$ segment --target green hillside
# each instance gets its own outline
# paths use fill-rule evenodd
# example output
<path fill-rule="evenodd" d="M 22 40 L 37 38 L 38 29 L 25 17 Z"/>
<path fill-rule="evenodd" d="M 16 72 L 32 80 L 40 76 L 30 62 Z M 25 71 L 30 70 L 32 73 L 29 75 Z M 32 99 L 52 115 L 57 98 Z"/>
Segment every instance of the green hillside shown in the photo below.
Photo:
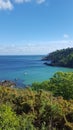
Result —
<path fill-rule="evenodd" d="M 0 130 L 73 130 L 73 73 L 71 72 L 63 73 L 65 72 L 58 72 L 54 74 L 54 76 L 49 80 L 45 81 L 41 83 L 33 83 L 31 87 L 27 87 L 23 89 L 7 87 L 5 86 L 0 86 Z"/>
<path fill-rule="evenodd" d="M 45 57 L 42 59 L 46 61 L 45 64 L 47 64 L 53 66 L 57 66 L 68 67 L 73 68 L 73 48 L 66 48 L 68 49 L 63 49 L 55 51 L 49 54 Z M 47 63 L 47 61 L 51 61 L 50 63 Z"/>

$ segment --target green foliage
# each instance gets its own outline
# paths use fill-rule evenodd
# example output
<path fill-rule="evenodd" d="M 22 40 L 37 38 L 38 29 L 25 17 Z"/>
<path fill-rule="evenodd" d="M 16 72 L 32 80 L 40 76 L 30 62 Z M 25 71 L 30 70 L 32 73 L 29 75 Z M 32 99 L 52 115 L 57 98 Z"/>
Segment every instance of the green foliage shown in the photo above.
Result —
<path fill-rule="evenodd" d="M 42 60 L 48 60 L 52 62 L 48 65 L 57 66 L 69 67 L 73 68 L 73 48 L 68 48 L 66 49 L 58 50 L 54 52 L 51 53 Z"/>
<path fill-rule="evenodd" d="M 41 82 L 42 83 L 36 82 L 32 83 L 32 87 L 31 85 L 32 90 L 36 90 L 37 91 L 42 89 L 46 91 L 49 89 L 49 80 L 45 81 Z"/>
<path fill-rule="evenodd" d="M 43 83 L 33 83 L 31 88 L 28 87 L 24 89 L 19 89 L 4 87 L 0 87 L 0 130 L 73 130 L 73 73 L 71 73 L 57 72 L 50 80 L 42 82 Z"/>
<path fill-rule="evenodd" d="M 18 129 L 19 123 L 19 121 L 17 117 L 16 116 L 16 115 L 12 110 L 10 106 L 2 104 L 0 107 L 0 130 L 14 130 Z"/>
<path fill-rule="evenodd" d="M 31 87 L 33 91 L 34 90 L 39 91 L 40 90 L 51 91 L 52 92 L 54 96 L 61 96 L 65 99 L 70 100 L 68 99 L 73 99 L 73 72 L 58 72 L 54 74 L 54 75 L 50 80 L 42 82 L 43 83 L 33 83 Z"/>
<path fill-rule="evenodd" d="M 66 73 L 62 72 L 58 72 L 55 74 L 54 75 L 50 80 L 50 85 L 49 90 L 51 90 L 55 96 L 63 96 L 64 99 L 73 99 L 73 72 L 64 72 Z"/>
<path fill-rule="evenodd" d="M 19 129 L 22 130 L 36 130 L 33 124 L 34 116 L 31 114 L 26 115 L 28 114 L 26 114 L 24 114 L 18 118 L 20 118 L 20 125 Z"/>

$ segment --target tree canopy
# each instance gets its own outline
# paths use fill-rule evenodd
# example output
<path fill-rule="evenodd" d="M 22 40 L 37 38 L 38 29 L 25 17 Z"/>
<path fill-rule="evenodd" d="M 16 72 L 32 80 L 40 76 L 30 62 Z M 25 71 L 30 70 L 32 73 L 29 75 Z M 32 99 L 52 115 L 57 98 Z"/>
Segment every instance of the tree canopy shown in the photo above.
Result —
<path fill-rule="evenodd" d="M 57 66 L 68 67 L 73 68 L 73 48 L 66 48 L 68 49 L 63 49 L 55 51 L 49 54 L 45 57 L 42 59 L 46 61 L 45 63 L 52 66 Z M 50 63 L 47 63 L 47 61 L 50 61 Z"/>

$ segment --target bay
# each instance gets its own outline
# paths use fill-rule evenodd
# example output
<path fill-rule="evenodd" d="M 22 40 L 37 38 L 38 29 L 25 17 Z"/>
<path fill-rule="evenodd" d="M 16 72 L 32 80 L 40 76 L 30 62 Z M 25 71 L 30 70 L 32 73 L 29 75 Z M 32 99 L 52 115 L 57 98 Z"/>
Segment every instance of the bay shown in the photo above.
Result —
<path fill-rule="evenodd" d="M 47 80 L 53 76 L 54 74 L 55 73 L 59 71 L 68 72 L 73 72 L 73 69 L 72 68 L 58 67 L 46 66 L 44 63 L 44 61 L 41 61 L 42 57 L 45 57 L 42 55 L 43 56 L 39 55 L 30 55 L 30 56 L 25 55 L 23 56 L 0 56 L 0 81 L 5 80 L 10 80 L 16 82 L 17 86 L 20 87 L 18 86 L 25 87 L 26 85 L 30 85 L 34 82 L 43 82 L 41 81 Z"/>

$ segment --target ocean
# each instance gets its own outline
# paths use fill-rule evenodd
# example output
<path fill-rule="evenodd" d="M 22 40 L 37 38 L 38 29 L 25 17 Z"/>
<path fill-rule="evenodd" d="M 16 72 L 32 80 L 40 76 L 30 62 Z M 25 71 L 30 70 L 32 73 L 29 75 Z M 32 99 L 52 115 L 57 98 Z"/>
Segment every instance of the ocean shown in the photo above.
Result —
<path fill-rule="evenodd" d="M 0 56 L 0 81 L 6 80 L 10 80 L 15 82 L 16 83 L 18 87 L 24 87 L 28 85 L 30 85 L 34 82 L 41 82 L 45 80 L 47 80 L 53 76 L 55 72 L 59 71 L 68 72 L 73 72 L 73 69 L 69 68 L 61 67 L 57 67 L 47 66 L 43 63 L 45 62 L 41 60 L 44 56 L 39 55 L 27 56 L 23 55 L 25 56 Z"/>

